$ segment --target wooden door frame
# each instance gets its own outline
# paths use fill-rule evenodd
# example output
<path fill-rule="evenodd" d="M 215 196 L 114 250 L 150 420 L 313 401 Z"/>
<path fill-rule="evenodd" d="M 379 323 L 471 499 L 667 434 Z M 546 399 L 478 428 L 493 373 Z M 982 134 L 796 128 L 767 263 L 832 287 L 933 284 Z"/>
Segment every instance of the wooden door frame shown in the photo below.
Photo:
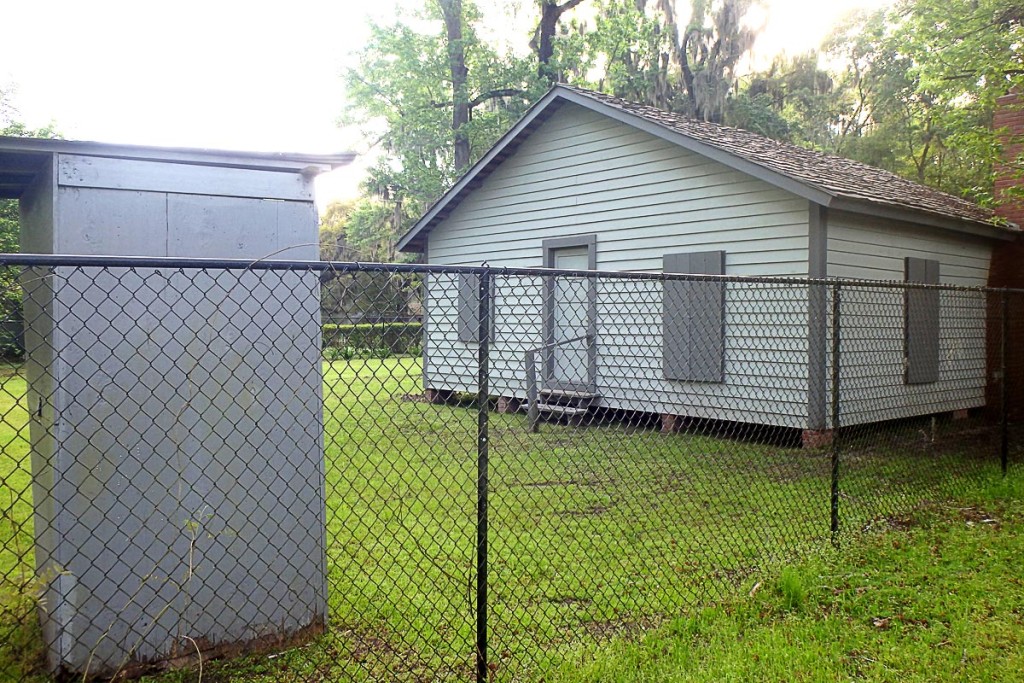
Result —
<path fill-rule="evenodd" d="M 554 377 L 554 359 L 555 349 L 551 348 L 544 352 L 542 362 L 542 388 L 549 390 L 578 391 L 588 393 L 596 393 L 596 379 L 597 353 L 596 342 L 588 344 L 588 380 L 586 384 L 559 382 Z M 545 268 L 554 268 L 555 251 L 566 249 L 586 247 L 588 259 L 588 270 L 596 270 L 596 234 L 542 240 L 543 264 Z M 555 277 L 545 277 L 543 284 L 543 316 L 542 333 L 544 345 L 554 344 Z M 587 333 L 592 339 L 596 337 L 597 323 L 597 281 L 593 278 L 588 289 L 587 318 Z"/>

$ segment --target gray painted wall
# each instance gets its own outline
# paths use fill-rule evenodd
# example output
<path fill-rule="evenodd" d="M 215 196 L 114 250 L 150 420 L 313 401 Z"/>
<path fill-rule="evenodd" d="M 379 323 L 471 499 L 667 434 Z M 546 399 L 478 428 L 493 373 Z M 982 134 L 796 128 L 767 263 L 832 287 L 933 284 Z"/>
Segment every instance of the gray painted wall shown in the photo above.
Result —
<path fill-rule="evenodd" d="M 42 400 L 42 414 L 31 421 L 37 528 L 37 568 L 43 576 L 52 577 L 44 621 L 52 668 L 96 671 L 192 650 L 189 639 L 209 647 L 289 634 L 326 618 L 319 284 L 315 274 L 60 268 L 26 286 L 26 308 L 30 313 L 29 402 Z M 25 249 L 47 253 L 317 259 L 317 223 L 310 180 L 299 174 L 60 155 L 55 170 L 23 199 Z M 53 198 L 48 218 L 45 199 Z"/>
<path fill-rule="evenodd" d="M 986 380 L 985 299 L 982 294 L 947 291 L 940 294 L 939 380 L 934 383 L 908 385 L 905 381 L 904 300 L 902 291 L 881 292 L 864 288 L 851 288 L 843 292 L 842 378 L 841 415 L 842 424 L 858 424 L 984 406 Z M 828 215 L 828 274 L 835 277 L 904 281 L 904 258 L 914 257 L 939 260 L 941 283 L 970 286 L 986 286 L 993 242 L 922 226 L 834 211 Z"/>
<path fill-rule="evenodd" d="M 429 236 L 430 263 L 452 265 L 541 266 L 544 239 L 595 234 L 598 269 L 660 272 L 665 253 L 725 250 L 728 275 L 807 275 L 808 202 L 666 142 L 573 105 L 566 105 L 541 127 L 442 223 Z M 608 406 L 799 427 L 807 422 L 807 289 L 786 287 L 728 288 L 726 303 L 725 383 L 680 382 L 663 379 L 661 347 L 661 284 L 605 281 L 597 284 L 597 389 Z M 496 278 L 496 335 L 491 362 L 493 393 L 525 397 L 523 356 L 526 349 L 541 344 L 542 286 L 538 279 Z M 457 341 L 455 326 L 457 297 L 453 282 L 443 277 L 432 277 L 428 354 L 431 388 L 475 391 L 476 344 Z M 762 304 L 774 312 L 768 319 L 760 312 Z"/>

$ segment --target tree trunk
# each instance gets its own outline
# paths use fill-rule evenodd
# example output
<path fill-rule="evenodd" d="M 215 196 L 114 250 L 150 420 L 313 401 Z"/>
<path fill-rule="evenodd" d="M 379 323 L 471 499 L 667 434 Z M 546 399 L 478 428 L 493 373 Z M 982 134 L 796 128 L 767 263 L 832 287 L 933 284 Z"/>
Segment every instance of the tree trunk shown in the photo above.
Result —
<path fill-rule="evenodd" d="M 540 0 L 541 16 L 533 43 L 538 62 L 538 75 L 552 83 L 558 81 L 558 75 L 553 72 L 550 62 L 554 54 L 554 48 L 553 43 L 559 22 L 563 14 L 581 4 L 584 0 L 568 0 L 559 6 L 556 0 Z"/>
<path fill-rule="evenodd" d="M 462 0 L 438 0 L 441 9 L 447 36 L 447 47 L 452 86 L 453 104 L 452 126 L 455 170 L 460 174 L 469 168 L 471 155 L 470 142 L 467 129 L 470 112 L 469 100 L 467 90 L 468 70 L 465 63 L 465 49 L 463 41 L 463 23 Z"/>

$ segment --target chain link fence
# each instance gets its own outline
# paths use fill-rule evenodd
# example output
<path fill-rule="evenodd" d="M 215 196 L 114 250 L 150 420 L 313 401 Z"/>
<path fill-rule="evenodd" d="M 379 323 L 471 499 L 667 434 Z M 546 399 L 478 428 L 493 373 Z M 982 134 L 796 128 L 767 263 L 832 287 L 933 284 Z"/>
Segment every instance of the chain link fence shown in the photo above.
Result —
<path fill-rule="evenodd" d="M 572 680 L 574 665 L 616 637 L 626 637 L 750 585 L 775 565 L 903 522 L 914 507 L 961 493 L 1021 461 L 1023 293 L 1013 291 L 893 283 L 397 265 L 2 256 L 15 307 L 0 372 L 0 679 L 19 681 L 147 676 L 170 681 Z"/>

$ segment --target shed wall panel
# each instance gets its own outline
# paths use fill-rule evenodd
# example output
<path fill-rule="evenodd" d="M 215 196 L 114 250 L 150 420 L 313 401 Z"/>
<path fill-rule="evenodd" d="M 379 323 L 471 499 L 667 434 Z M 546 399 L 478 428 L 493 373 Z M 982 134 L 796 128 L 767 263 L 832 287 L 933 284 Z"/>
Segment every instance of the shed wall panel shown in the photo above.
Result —
<path fill-rule="evenodd" d="M 38 569 L 57 575 L 43 598 L 56 609 L 41 613 L 51 669 L 101 674 L 131 659 L 163 658 L 180 647 L 178 635 L 189 632 L 200 643 L 240 643 L 276 633 L 284 637 L 325 617 L 321 339 L 319 279 L 315 273 L 59 267 L 27 269 L 24 275 L 29 402 L 36 405 L 31 430 Z M 216 195 L 229 189 L 215 183 L 187 189 L 172 172 L 168 182 L 146 190 L 58 183 L 56 166 L 25 199 L 26 246 L 37 252 L 87 255 L 317 258 L 317 223 L 313 202 Z M 150 580 L 155 576 L 177 576 L 194 561 L 185 589 Z M 176 164 L 156 165 L 195 171 L 199 178 L 208 177 L 209 168 Z M 193 546 L 186 531 L 194 526 L 198 535 Z M 235 195 L 261 194 L 252 188 Z"/>

